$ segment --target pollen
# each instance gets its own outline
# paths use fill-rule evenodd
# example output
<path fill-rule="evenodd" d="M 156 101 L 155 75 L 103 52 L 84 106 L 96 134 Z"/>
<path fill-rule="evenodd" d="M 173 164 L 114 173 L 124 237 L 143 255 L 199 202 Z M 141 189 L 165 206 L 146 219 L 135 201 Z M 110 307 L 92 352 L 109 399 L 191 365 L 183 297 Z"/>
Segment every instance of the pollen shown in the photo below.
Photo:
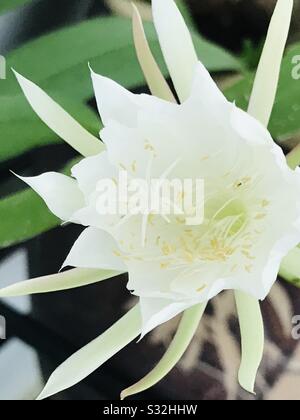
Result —
<path fill-rule="evenodd" d="M 160 266 L 161 269 L 167 269 L 169 267 L 170 263 L 168 262 L 163 262 L 165 263 L 161 263 Z"/>
<path fill-rule="evenodd" d="M 248 273 L 251 273 L 253 269 L 253 265 L 247 265 L 246 264 L 245 269 Z"/>
<path fill-rule="evenodd" d="M 133 173 L 136 173 L 137 166 L 137 162 L 135 160 L 133 163 L 132 161 L 131 168 Z"/>
<path fill-rule="evenodd" d="M 263 201 L 262 199 L 261 205 L 263 208 L 268 207 L 270 205 L 270 201 L 269 201 L 265 199 Z"/>
<path fill-rule="evenodd" d="M 153 145 L 148 141 L 146 141 L 145 144 L 144 149 L 148 151 L 155 152 L 155 149 Z"/>
<path fill-rule="evenodd" d="M 255 217 L 256 220 L 260 220 L 264 219 L 267 215 L 264 213 L 258 213 Z"/>
<path fill-rule="evenodd" d="M 122 163 L 119 163 L 119 167 L 125 171 L 127 171 L 127 170 L 126 166 Z"/>
<path fill-rule="evenodd" d="M 162 251 L 165 256 L 167 256 L 171 254 L 172 250 L 171 246 L 167 243 L 165 242 L 162 247 Z"/>

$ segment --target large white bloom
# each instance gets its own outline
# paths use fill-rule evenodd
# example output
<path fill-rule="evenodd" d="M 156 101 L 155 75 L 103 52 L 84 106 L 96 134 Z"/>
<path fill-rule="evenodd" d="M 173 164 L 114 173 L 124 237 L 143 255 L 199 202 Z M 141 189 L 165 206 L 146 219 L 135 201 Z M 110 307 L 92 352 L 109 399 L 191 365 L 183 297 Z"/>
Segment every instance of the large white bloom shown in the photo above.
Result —
<path fill-rule="evenodd" d="M 45 201 L 52 212 L 64 221 L 81 224 L 86 227 L 74 245 L 64 264 L 82 269 L 108 270 L 99 280 L 110 277 L 110 273 L 129 272 L 128 289 L 140 298 L 142 326 L 136 320 L 136 311 L 127 316 L 133 328 L 121 344 L 111 332 L 90 344 L 88 355 L 107 339 L 114 341 L 111 349 L 103 359 L 94 355 L 84 373 L 74 374 L 79 355 L 66 364 L 75 376 L 66 382 L 62 371 L 58 371 L 48 386 L 45 396 L 72 385 L 92 371 L 141 331 L 143 335 L 188 308 L 193 317 L 184 318 L 178 333 L 179 345 L 170 349 L 171 360 L 178 359 L 188 344 L 208 301 L 222 291 L 230 289 L 247 294 L 236 297 L 242 330 L 247 330 L 250 341 L 258 340 L 257 356 L 251 347 L 245 345 L 240 380 L 245 389 L 253 390 L 253 379 L 261 357 L 261 319 L 254 299 L 265 299 L 276 279 L 282 259 L 300 242 L 300 172 L 289 168 L 282 150 L 275 144 L 263 123 L 267 123 L 278 79 L 279 65 L 286 38 L 293 2 L 280 1 L 269 32 L 270 39 L 281 18 L 285 23 L 278 45 L 279 52 L 274 59 L 274 77 L 266 78 L 262 69 L 258 74 L 249 111 L 255 116 L 257 92 L 264 81 L 267 85 L 265 106 L 256 119 L 226 100 L 207 71 L 197 59 L 189 34 L 175 5 L 171 0 L 153 0 L 154 17 L 162 48 L 181 103 L 171 102 L 172 96 L 155 65 L 144 39 L 140 38 L 145 61 L 149 64 L 144 70 L 148 79 L 155 77 L 154 89 L 161 88 L 161 96 L 169 101 L 150 95 L 134 95 L 113 81 L 91 72 L 98 106 L 104 127 L 100 135 L 107 149 L 97 154 L 101 147 L 89 134 L 80 132 L 83 143 L 76 138 L 75 148 L 89 156 L 72 168 L 72 178 L 51 172 L 32 178 L 23 178 Z M 187 226 L 185 216 L 170 216 L 168 220 L 157 214 L 126 216 L 101 216 L 97 210 L 98 182 L 104 179 L 117 181 L 119 169 L 126 170 L 134 178 L 143 178 L 149 182 L 152 178 L 181 179 L 205 179 L 205 217 L 203 225 Z M 72 143 L 70 133 L 78 132 L 75 122 L 71 120 L 33 84 L 17 74 L 20 83 L 31 104 L 55 131 Z M 83 272 L 79 271 L 76 283 L 88 284 L 88 280 L 82 281 Z M 148 379 L 147 386 L 161 378 L 159 373 Z M 270 53 L 270 41 L 264 51 L 262 62 Z M 172 361 L 161 368 L 166 373 L 172 366 Z M 27 290 L 34 290 L 33 283 L 26 283 Z M 18 293 L 15 289 L 9 289 L 3 294 Z M 183 65 L 179 65 L 180 53 L 184 55 Z M 127 318 L 119 323 L 121 329 Z M 134 391 L 146 388 L 143 384 Z M 254 328 L 249 324 L 252 316 Z M 67 288 L 71 280 L 67 277 Z"/>
<path fill-rule="evenodd" d="M 276 279 L 282 258 L 300 242 L 300 174 L 288 167 L 284 154 L 261 123 L 226 100 L 204 67 L 199 62 L 196 67 L 191 95 L 183 104 L 172 104 L 148 95 L 134 95 L 112 81 L 93 73 L 94 87 L 100 114 L 105 127 L 100 134 L 108 150 L 98 155 L 84 159 L 72 169 L 73 178 L 55 179 L 59 174 L 47 174 L 26 180 L 44 199 L 51 210 L 65 221 L 72 221 L 88 227 L 78 239 L 64 264 L 82 268 L 102 268 L 129 271 L 128 289 L 141 298 L 141 305 L 144 322 L 144 333 L 190 306 L 209 300 L 224 289 L 235 289 L 249 293 L 260 300 L 265 298 Z M 126 217 L 101 216 L 97 211 L 98 183 L 101 179 L 117 179 L 119 169 L 126 169 L 134 178 L 158 178 L 168 170 L 168 179 L 204 178 L 205 184 L 205 222 L 198 226 L 187 226 L 184 217 L 171 216 L 169 222 L 159 215 L 151 215 L 146 219 L 141 215 Z M 145 245 L 141 239 L 143 227 L 146 235 Z"/>

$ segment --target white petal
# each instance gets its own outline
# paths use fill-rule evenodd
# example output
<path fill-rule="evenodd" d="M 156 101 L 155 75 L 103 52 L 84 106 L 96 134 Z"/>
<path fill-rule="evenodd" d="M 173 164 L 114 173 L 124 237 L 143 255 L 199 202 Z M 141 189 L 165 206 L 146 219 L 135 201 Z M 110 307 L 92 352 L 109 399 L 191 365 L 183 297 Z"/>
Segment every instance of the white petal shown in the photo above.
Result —
<path fill-rule="evenodd" d="M 171 102 L 176 102 L 176 101 L 169 86 L 163 76 L 157 63 L 152 53 L 146 37 L 141 16 L 138 9 L 134 3 L 132 3 L 133 11 L 133 31 L 135 46 L 140 65 L 142 69 L 151 92 L 155 96 Z"/>
<path fill-rule="evenodd" d="M 72 176 L 76 178 L 80 189 L 84 194 L 86 198 L 96 190 L 97 184 L 101 179 L 105 179 L 115 177 L 117 176 L 118 172 L 109 162 L 106 150 L 105 152 L 95 156 L 87 158 L 82 160 L 72 168 Z"/>
<path fill-rule="evenodd" d="M 121 274 L 121 272 L 104 270 L 84 269 L 74 269 L 62 273 L 41 277 L 17 283 L 0 290 L 0 297 L 12 297 L 36 294 L 52 292 L 56 291 L 67 290 L 88 285 L 112 278 Z"/>
<path fill-rule="evenodd" d="M 206 307 L 206 303 L 205 304 L 197 305 L 188 310 L 184 313 L 174 338 L 168 349 L 158 364 L 153 370 L 137 383 L 123 391 L 121 394 L 121 400 L 127 397 L 144 391 L 155 385 L 167 375 L 177 364 L 187 349 L 193 337 L 196 332 Z"/>
<path fill-rule="evenodd" d="M 83 231 L 75 243 L 64 263 L 62 267 L 70 266 L 84 268 L 99 268 L 111 270 L 119 270 L 125 272 L 127 271 L 126 267 L 121 258 L 117 256 L 118 252 L 118 246 L 112 237 L 112 236 L 100 229 L 89 227 Z"/>
<path fill-rule="evenodd" d="M 83 196 L 75 180 L 65 175 L 53 172 L 49 172 L 35 177 L 18 177 L 36 191 L 43 199 L 52 213 L 61 219 L 65 221 L 69 220 L 76 211 L 85 205 Z"/>
<path fill-rule="evenodd" d="M 198 60 L 191 36 L 182 16 L 173 0 L 152 0 L 152 5 L 154 21 L 163 53 L 166 62 L 176 90 L 181 101 L 185 101 L 190 95 L 194 73 L 194 70 Z"/>
<path fill-rule="evenodd" d="M 130 92 L 112 80 L 98 74 L 91 70 L 91 75 L 92 79 L 99 112 L 104 125 L 107 125 L 110 120 L 114 120 L 128 127 L 136 126 L 137 118 L 137 106 L 135 102 L 135 95 Z"/>
<path fill-rule="evenodd" d="M 260 122 L 247 113 L 237 107 L 234 104 L 232 107 L 231 119 L 231 123 L 234 129 L 238 134 L 241 137 L 250 143 L 265 144 L 271 146 L 273 146 L 274 143 L 270 133 Z"/>
<path fill-rule="evenodd" d="M 215 107 L 217 111 L 223 111 L 226 115 L 231 110 L 232 104 L 229 102 L 227 100 L 217 85 L 204 65 L 198 60 L 194 67 L 192 81 L 192 89 L 190 97 L 189 95 L 189 100 L 194 101 L 198 101 L 201 106 L 201 110 L 207 108 L 211 112 Z"/>
<path fill-rule="evenodd" d="M 260 121 L 267 127 L 270 118 L 276 94 L 282 59 L 289 31 L 293 7 L 293 0 L 278 0 L 276 6 L 271 22 L 264 48 L 259 65 L 249 105 L 248 112 Z"/>
<path fill-rule="evenodd" d="M 239 374 L 239 381 L 241 386 L 248 392 L 253 393 L 255 384 L 256 375 L 262 360 L 264 348 L 264 327 L 259 302 L 251 296 L 248 295 L 241 292 L 236 292 L 235 295 L 241 331 L 242 341 L 242 359 Z"/>
<path fill-rule="evenodd" d="M 107 152 L 110 163 L 116 168 L 125 170 L 125 167 L 128 173 L 136 177 L 140 176 L 144 178 L 149 158 L 148 154 L 145 151 L 145 142 L 137 129 L 126 127 L 112 120 L 101 132 L 101 137 L 107 148 Z"/>
<path fill-rule="evenodd" d="M 141 324 L 140 309 L 137 305 L 109 329 L 96 339 L 74 354 L 54 371 L 44 389 L 37 399 L 42 400 L 71 387 L 87 377 L 127 345 L 138 336 L 141 330 Z"/>
<path fill-rule="evenodd" d="M 42 120 L 51 129 L 60 137 L 69 144 L 83 156 L 91 156 L 100 153 L 104 148 L 102 143 L 85 129 L 60 106 L 41 89 L 35 84 L 16 72 L 15 73 L 18 81 L 26 97 L 33 109 Z"/>
<path fill-rule="evenodd" d="M 142 327 L 142 333 L 141 338 L 142 338 L 151 331 L 158 326 L 168 321 L 187 309 L 188 308 L 194 306 L 196 302 L 190 301 L 175 301 L 170 299 L 156 298 L 141 297 L 140 302 L 142 317 L 143 326 Z"/>
<path fill-rule="evenodd" d="M 145 261 L 133 260 L 128 260 L 129 281 L 127 287 L 130 291 L 133 291 L 135 295 L 146 297 L 171 298 L 174 296 L 174 292 L 170 291 L 170 285 L 176 273 L 170 270 L 162 270 L 159 264 Z M 141 242 L 140 236 L 137 241 Z"/>

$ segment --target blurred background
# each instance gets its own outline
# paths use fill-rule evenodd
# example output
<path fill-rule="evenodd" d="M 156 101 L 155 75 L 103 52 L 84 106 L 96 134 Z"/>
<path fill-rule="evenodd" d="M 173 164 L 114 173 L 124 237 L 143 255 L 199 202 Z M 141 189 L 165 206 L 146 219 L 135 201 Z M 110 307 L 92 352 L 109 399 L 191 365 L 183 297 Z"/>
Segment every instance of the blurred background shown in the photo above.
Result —
<path fill-rule="evenodd" d="M 48 170 L 60 170 L 67 173 L 71 164 L 77 156 L 36 117 L 24 98 L 10 69 L 12 67 L 41 86 L 88 129 L 96 135 L 102 124 L 96 112 L 87 62 L 99 73 L 110 77 L 135 92 L 148 92 L 139 68 L 132 43 L 129 0 L 0 0 L 0 53 L 6 60 L 6 78 L 0 81 L 0 286 L 38 276 L 57 272 L 81 229 L 75 226 L 60 227 L 57 219 L 48 212 L 42 201 L 11 174 L 9 170 L 25 175 L 35 175 Z M 136 398 L 143 399 L 257 400 L 300 399 L 300 343 L 291 338 L 291 318 L 300 312 L 300 289 L 295 285 L 279 280 L 263 307 L 267 333 L 266 353 L 257 383 L 258 391 L 256 396 L 247 395 L 238 387 L 235 374 L 240 358 L 239 332 L 232 295 L 228 293 L 218 296 L 210 306 L 198 332 L 182 361 L 165 380 L 153 389 Z M 126 278 L 121 278 L 76 290 L 26 298 L 0 300 L 0 315 L 6 319 L 6 340 L 0 340 L 0 400 L 33 399 L 39 393 L 44 381 L 57 366 L 76 350 L 90 341 L 111 325 L 134 303 L 126 291 Z M 213 74 L 228 98 L 245 108 L 270 19 L 276 0 L 183 0 L 178 3 L 192 31 L 199 57 Z M 162 355 L 176 328 L 176 319 L 158 328 L 141 343 L 131 345 L 83 383 L 53 398 L 70 400 L 117 399 L 120 391 L 144 375 Z M 294 57 L 300 56 L 300 1 L 296 1 L 288 49 L 283 65 L 279 91 L 270 126 L 273 137 L 287 151 L 299 142 L 300 122 L 300 77 L 292 77 Z M 166 71 L 151 20 L 149 2 L 137 1 L 144 19 L 151 47 L 166 75 Z"/>

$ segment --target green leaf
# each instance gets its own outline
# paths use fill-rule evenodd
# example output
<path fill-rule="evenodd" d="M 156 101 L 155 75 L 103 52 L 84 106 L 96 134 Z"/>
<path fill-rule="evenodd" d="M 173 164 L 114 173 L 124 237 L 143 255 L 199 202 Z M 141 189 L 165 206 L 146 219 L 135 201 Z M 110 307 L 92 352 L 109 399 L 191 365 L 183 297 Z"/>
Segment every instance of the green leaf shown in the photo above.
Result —
<path fill-rule="evenodd" d="M 137 60 L 133 44 L 131 24 L 130 20 L 117 17 L 108 17 L 90 20 L 55 32 L 30 42 L 14 51 L 7 56 L 7 67 L 12 67 L 41 87 L 80 122 L 86 128 L 96 134 L 99 129 L 99 123 L 96 116 L 84 103 L 93 96 L 93 91 L 88 66 L 89 61 L 95 71 L 111 78 L 128 88 L 133 88 L 144 84 L 144 78 Z M 1 82 L 0 107 L 0 129 L 1 133 L 0 156 L 0 161 L 17 156 L 34 147 L 58 142 L 60 140 L 48 128 L 41 123 L 29 106 L 23 96 L 13 74 L 9 72 L 6 80 Z M 226 70 L 238 70 L 240 66 L 238 60 L 222 49 L 202 39 L 199 35 L 194 35 L 196 47 L 202 60 L 211 71 Z M 167 74 L 155 32 L 152 23 L 147 23 L 146 30 L 150 45 L 165 75 Z"/>
<path fill-rule="evenodd" d="M 39 85 L 43 88 L 58 91 L 62 89 L 65 93 L 84 100 L 89 99 L 93 94 L 89 74 L 88 63 L 91 63 L 95 71 L 101 72 L 102 75 L 114 78 L 118 82 L 130 87 L 138 86 L 144 81 L 142 73 L 139 68 L 134 49 L 132 35 L 131 20 L 118 17 L 107 17 L 90 20 L 52 33 L 27 43 L 7 56 L 7 64 Z M 204 40 L 198 35 L 194 33 L 194 38 L 199 56 L 209 70 L 237 70 L 241 68 L 238 60 L 230 54 L 211 43 Z M 164 64 L 153 24 L 145 22 L 145 27 L 150 44 L 160 63 Z M 3 94 L 19 93 L 19 89 L 15 81 L 13 74 L 9 74 L 1 90 Z M 133 68 L 135 74 L 130 74 Z"/>
<path fill-rule="evenodd" d="M 2 14 L 12 10 L 16 8 L 28 4 L 26 3 L 31 3 L 32 0 L 1 0 L 0 9 L 0 14 Z"/>
<path fill-rule="evenodd" d="M 300 43 L 296 43 L 289 48 L 283 60 L 278 91 L 270 123 L 269 128 L 274 138 L 280 141 L 283 141 L 300 131 L 300 107 L 299 103 L 300 91 L 300 81 L 293 78 L 292 73 L 295 66 L 292 61 L 295 56 L 300 55 Z M 247 108 L 253 84 L 254 76 L 253 74 L 248 74 L 245 78 L 225 91 L 226 96 L 231 100 L 235 100 L 238 106 L 246 110 Z"/>
<path fill-rule="evenodd" d="M 32 190 L 29 189 L 24 191 L 16 193 L 4 199 L 0 200 L 0 218 L 3 222 L 0 226 L 0 249 L 8 247 L 17 244 L 34 237 L 46 231 L 59 225 L 60 221 L 50 212 L 44 203 L 36 193 Z"/>

